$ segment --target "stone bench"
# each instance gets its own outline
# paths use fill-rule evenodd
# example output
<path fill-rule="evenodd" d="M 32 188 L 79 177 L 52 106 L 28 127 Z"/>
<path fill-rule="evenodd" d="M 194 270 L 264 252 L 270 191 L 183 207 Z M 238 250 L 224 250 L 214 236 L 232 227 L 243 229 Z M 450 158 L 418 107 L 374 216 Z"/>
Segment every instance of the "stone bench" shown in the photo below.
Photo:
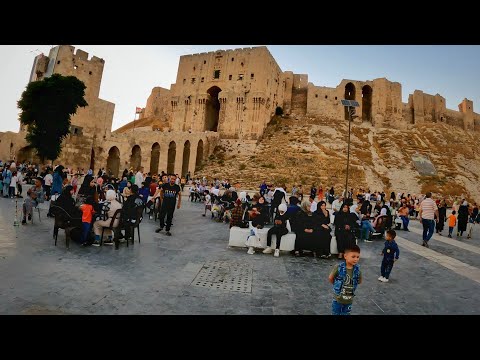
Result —
<path fill-rule="evenodd" d="M 242 228 L 234 226 L 235 227 L 230 228 L 229 242 L 228 246 L 235 247 L 241 247 L 246 248 L 246 244 L 247 239 L 250 234 L 250 228 Z M 290 224 L 287 222 L 287 228 L 289 232 L 281 238 L 280 250 L 285 251 L 291 251 L 295 249 L 295 244 L 296 234 L 293 232 L 291 232 Z M 257 229 L 257 233 L 260 239 L 260 244 L 257 248 L 267 248 L 267 235 L 269 228 L 264 227 L 263 229 Z M 330 250 L 331 254 L 338 254 L 337 245 L 336 241 L 335 236 L 333 236 L 330 245 Z M 276 235 L 272 235 L 272 243 L 271 247 L 276 249 Z"/>

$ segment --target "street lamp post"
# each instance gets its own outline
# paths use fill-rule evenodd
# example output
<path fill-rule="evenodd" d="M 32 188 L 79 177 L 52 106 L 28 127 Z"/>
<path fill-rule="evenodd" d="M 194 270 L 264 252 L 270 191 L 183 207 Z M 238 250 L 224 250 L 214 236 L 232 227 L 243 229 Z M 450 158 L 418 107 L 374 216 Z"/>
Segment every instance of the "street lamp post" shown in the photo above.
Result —
<path fill-rule="evenodd" d="M 346 106 L 348 110 L 349 116 L 348 136 L 347 149 L 347 161 L 346 174 L 345 195 L 345 202 L 347 201 L 348 195 L 348 186 L 349 166 L 350 149 L 351 129 L 351 123 L 354 117 L 355 118 L 359 116 L 354 115 L 355 111 L 355 107 L 359 107 L 359 105 L 357 101 L 353 100 L 341 100 L 343 106 Z"/>
<path fill-rule="evenodd" d="M 347 200 L 348 196 L 347 197 L 348 191 L 348 187 L 349 167 L 349 163 L 350 149 L 351 129 L 352 115 L 350 106 L 349 108 L 348 106 L 349 117 L 348 132 L 347 159 L 346 176 L 345 195 L 345 201 Z M 355 110 L 354 109 L 354 108 L 351 109 Z"/>

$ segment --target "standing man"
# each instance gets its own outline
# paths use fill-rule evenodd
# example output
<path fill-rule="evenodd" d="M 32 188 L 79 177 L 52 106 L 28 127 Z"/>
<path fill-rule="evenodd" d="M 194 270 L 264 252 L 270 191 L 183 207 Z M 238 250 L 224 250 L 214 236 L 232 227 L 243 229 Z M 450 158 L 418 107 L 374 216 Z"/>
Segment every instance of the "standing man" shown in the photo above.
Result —
<path fill-rule="evenodd" d="M 176 179 L 177 179 L 175 174 L 171 174 L 169 183 L 161 185 L 160 197 L 161 199 L 160 223 L 160 227 L 154 231 L 157 233 L 161 232 L 165 226 L 165 216 L 167 217 L 166 224 L 166 235 L 171 236 L 170 230 L 174 213 L 177 195 L 178 199 L 177 209 L 180 209 L 181 205 L 181 191 L 180 186 L 176 183 Z"/>
<path fill-rule="evenodd" d="M 438 208 L 435 202 L 431 198 L 431 192 L 427 192 L 424 200 L 420 204 L 419 217 L 421 222 L 423 226 L 423 241 L 422 246 L 429 247 L 428 242 L 432 236 L 435 230 L 435 218 L 439 219 L 438 218 L 439 214 L 438 213 Z"/>
<path fill-rule="evenodd" d="M 137 185 L 139 189 L 142 187 L 142 183 L 144 182 L 144 175 L 143 173 L 144 167 L 140 167 L 140 168 L 137 172 L 135 176 L 135 185 Z"/>

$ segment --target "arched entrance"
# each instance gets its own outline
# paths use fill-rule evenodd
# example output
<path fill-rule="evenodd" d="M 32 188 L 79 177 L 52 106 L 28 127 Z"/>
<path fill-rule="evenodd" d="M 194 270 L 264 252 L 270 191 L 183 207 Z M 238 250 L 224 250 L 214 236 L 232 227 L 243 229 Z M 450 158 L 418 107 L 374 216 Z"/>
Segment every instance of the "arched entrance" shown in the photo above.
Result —
<path fill-rule="evenodd" d="M 133 172 L 138 171 L 141 165 L 141 149 L 139 145 L 135 145 L 132 149 L 132 151 L 130 159 L 130 167 L 133 168 Z"/>
<path fill-rule="evenodd" d="M 202 166 L 203 158 L 203 141 L 201 140 L 199 140 L 197 148 L 196 161 L 195 167 L 195 171 L 200 170 L 198 169 Z"/>
<path fill-rule="evenodd" d="M 365 85 L 362 89 L 362 120 L 365 121 L 372 121 L 372 94 L 373 90 L 372 89 L 369 85 Z"/>
<path fill-rule="evenodd" d="M 115 146 L 114 146 L 112 147 L 111 147 L 108 153 L 107 163 L 106 168 L 107 166 L 107 173 L 111 172 L 114 177 L 118 177 L 119 170 L 120 164 L 120 153 L 119 149 Z"/>
<path fill-rule="evenodd" d="M 206 103 L 205 122 L 205 131 L 217 131 L 218 127 L 219 114 L 220 108 L 220 103 L 218 97 L 218 95 L 221 90 L 218 86 L 212 86 L 207 92 L 209 96 Z"/>
<path fill-rule="evenodd" d="M 187 140 L 184 145 L 183 157 L 182 170 L 181 174 L 179 174 L 183 177 L 185 177 L 188 171 L 189 162 L 190 158 L 190 142 Z"/>
<path fill-rule="evenodd" d="M 344 99 L 349 100 L 355 100 L 355 86 L 353 85 L 354 84 L 350 82 L 346 84 L 345 89 Z M 349 120 L 349 107 L 345 105 L 344 110 L 345 120 Z"/>
<path fill-rule="evenodd" d="M 173 141 L 171 141 L 169 145 L 168 153 L 167 168 L 167 173 L 169 174 L 173 174 L 175 170 L 176 147 L 176 143 Z"/>
<path fill-rule="evenodd" d="M 95 152 L 92 146 L 91 151 L 91 155 L 89 169 L 92 169 L 93 172 L 95 172 L 94 165 L 95 167 Z"/>
<path fill-rule="evenodd" d="M 159 161 L 160 157 L 160 146 L 157 142 L 152 145 L 151 153 L 150 170 L 151 175 L 158 174 Z"/>

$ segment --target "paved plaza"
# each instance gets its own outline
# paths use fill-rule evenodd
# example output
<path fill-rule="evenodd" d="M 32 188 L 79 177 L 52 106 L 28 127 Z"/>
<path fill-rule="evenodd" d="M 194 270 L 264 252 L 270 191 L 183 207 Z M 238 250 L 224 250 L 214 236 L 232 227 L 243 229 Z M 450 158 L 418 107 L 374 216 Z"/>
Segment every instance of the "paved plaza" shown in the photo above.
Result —
<path fill-rule="evenodd" d="M 278 258 L 258 252 L 254 255 L 247 255 L 246 249 L 228 247 L 229 225 L 214 222 L 208 217 L 202 217 L 203 204 L 189 202 L 184 195 L 183 207 L 175 212 L 171 237 L 154 233 L 158 225 L 146 217 L 141 224 L 141 242 L 127 248 L 123 243 L 117 251 L 111 246 L 82 248 L 74 242 L 66 250 L 64 230 L 60 230 L 57 248 L 52 238 L 53 222 L 43 211 L 40 223 L 36 212 L 33 224 L 14 226 L 15 200 L 0 198 L 0 314 L 197 314 L 330 315 L 333 288 L 328 281 L 329 270 L 339 261 L 334 257 L 328 260 L 308 257 L 295 258 L 285 251 Z M 389 283 L 379 283 L 382 241 L 359 244 L 361 251 L 360 265 L 365 280 L 357 289 L 352 315 L 449 314 L 480 314 L 480 226 L 476 227 L 473 239 L 433 236 L 429 250 L 421 246 L 421 227 L 419 221 L 411 221 L 410 232 L 397 231 L 400 259 L 393 268 Z"/>

